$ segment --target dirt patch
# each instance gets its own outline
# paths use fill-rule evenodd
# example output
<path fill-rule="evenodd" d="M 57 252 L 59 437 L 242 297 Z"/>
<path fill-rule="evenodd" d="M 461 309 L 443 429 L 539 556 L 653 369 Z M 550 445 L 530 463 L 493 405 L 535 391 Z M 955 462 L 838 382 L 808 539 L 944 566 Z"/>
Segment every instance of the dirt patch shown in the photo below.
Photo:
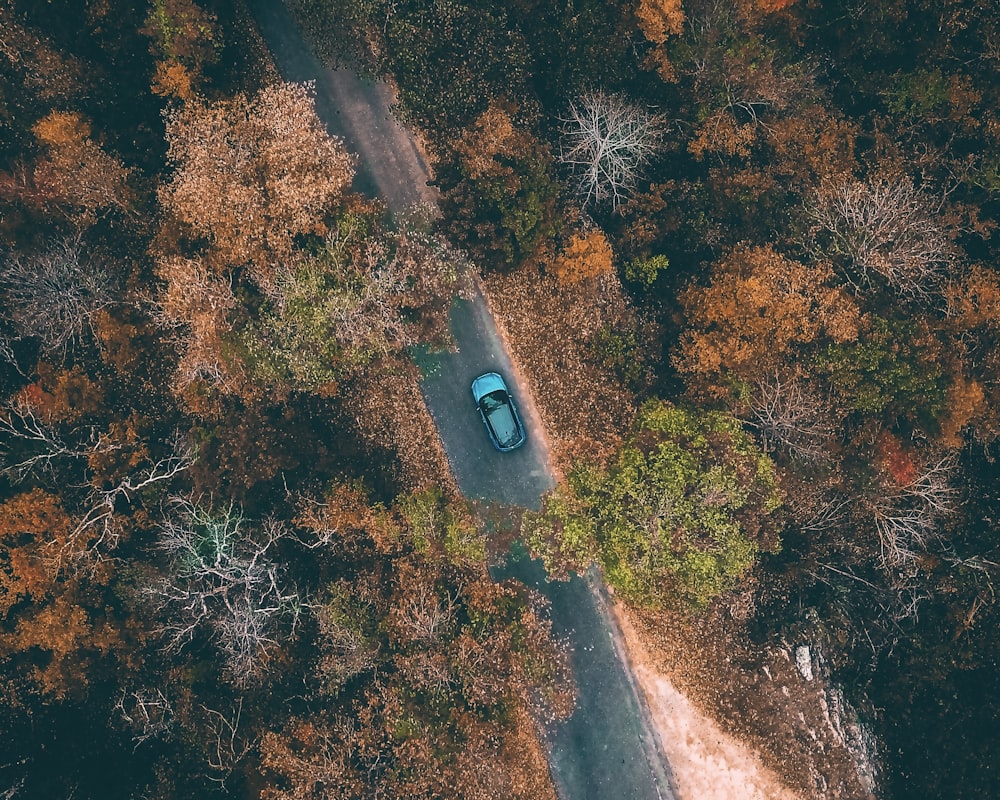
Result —
<path fill-rule="evenodd" d="M 863 734 L 837 688 L 825 680 L 820 660 L 800 647 L 757 648 L 748 641 L 742 623 L 720 607 L 696 619 L 672 612 L 638 613 L 618 604 L 615 609 L 625 636 L 636 676 L 646 695 L 667 756 L 675 772 L 683 800 L 759 797 L 806 800 L 873 800 L 872 775 Z"/>
<path fill-rule="evenodd" d="M 803 796 L 785 786 L 776 773 L 763 764 L 758 753 L 725 731 L 676 688 L 670 678 L 655 668 L 656 659 L 650 656 L 631 622 L 630 616 L 620 604 L 615 604 L 614 611 L 624 639 L 635 677 L 644 694 L 665 755 L 671 766 L 679 800 L 803 800 Z"/>

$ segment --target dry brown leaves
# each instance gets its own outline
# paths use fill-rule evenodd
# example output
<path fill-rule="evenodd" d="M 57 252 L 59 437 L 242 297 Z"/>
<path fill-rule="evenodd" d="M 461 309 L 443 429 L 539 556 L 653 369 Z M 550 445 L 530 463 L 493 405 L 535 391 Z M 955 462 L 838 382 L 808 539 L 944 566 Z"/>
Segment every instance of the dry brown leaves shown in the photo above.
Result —
<path fill-rule="evenodd" d="M 550 442 L 552 458 L 558 472 L 564 473 L 579 460 L 603 460 L 616 450 L 623 433 L 630 429 L 636 406 L 634 397 L 617 379 L 594 361 L 588 343 L 593 335 L 605 326 L 616 329 L 633 314 L 616 275 L 610 274 L 569 287 L 560 286 L 555 276 L 540 275 L 536 269 L 523 269 L 511 274 L 486 276 L 484 290 L 497 325 L 530 388 Z"/>
<path fill-rule="evenodd" d="M 625 615 L 638 633 L 655 670 L 667 676 L 688 699 L 727 730 L 759 752 L 765 764 L 779 774 L 784 782 L 811 800 L 873 797 L 859 778 L 853 760 L 830 721 L 830 710 L 822 675 L 807 683 L 799 674 L 789 651 L 777 647 L 763 650 L 749 642 L 738 612 L 739 596 L 727 607 L 716 607 L 698 618 L 662 610 L 645 614 L 629 608 Z M 792 642 L 792 648 L 805 642 Z"/>
<path fill-rule="evenodd" d="M 416 366 L 403 358 L 388 358 L 371 366 L 352 386 L 352 401 L 359 432 L 370 444 L 395 452 L 398 458 L 399 480 L 406 489 L 412 491 L 437 487 L 450 497 L 457 497 L 459 492 L 453 477 L 436 427 L 425 404 L 419 385 L 419 373 Z M 386 391 L 386 385 L 391 385 L 394 391 Z"/>

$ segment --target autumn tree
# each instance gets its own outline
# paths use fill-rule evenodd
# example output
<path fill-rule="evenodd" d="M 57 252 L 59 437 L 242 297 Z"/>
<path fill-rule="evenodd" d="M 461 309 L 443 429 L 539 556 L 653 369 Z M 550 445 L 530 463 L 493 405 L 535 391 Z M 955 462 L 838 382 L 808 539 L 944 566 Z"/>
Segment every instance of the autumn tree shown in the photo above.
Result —
<path fill-rule="evenodd" d="M 639 0 L 635 12 L 640 29 L 648 40 L 655 44 L 662 44 L 666 39 L 668 35 L 678 35 L 682 33 L 685 20 L 681 0 Z"/>
<path fill-rule="evenodd" d="M 611 247 L 602 231 L 598 227 L 590 230 L 574 234 L 552 263 L 551 268 L 562 285 L 571 285 L 592 278 L 607 274 L 613 270 Z"/>
<path fill-rule="evenodd" d="M 201 381 L 235 394 L 246 380 L 239 364 L 226 357 L 226 338 L 233 326 L 230 314 L 238 304 L 230 281 L 212 272 L 201 259 L 171 256 L 158 259 L 156 272 L 165 285 L 156 298 L 153 318 L 177 344 L 180 354 L 172 386 L 175 394 L 182 396 Z"/>
<path fill-rule="evenodd" d="M 495 103 L 462 132 L 454 147 L 454 161 L 445 165 L 440 179 L 445 188 L 442 204 L 449 233 L 458 244 L 468 251 L 481 268 L 510 269 L 522 264 L 538 264 L 551 254 L 551 241 L 560 229 L 559 187 L 554 175 L 554 163 L 548 148 L 517 122 L 515 110 Z"/>
<path fill-rule="evenodd" d="M 827 341 L 842 343 L 853 341 L 858 335 L 861 315 L 852 298 L 841 288 L 833 284 L 833 268 L 824 263 L 809 265 L 787 258 L 770 247 L 739 246 L 712 266 L 708 287 L 693 285 L 681 294 L 681 303 L 686 313 L 687 325 L 675 357 L 676 366 L 690 380 L 692 389 L 714 396 L 726 396 L 739 381 L 757 382 L 772 373 L 791 354 Z"/>
<path fill-rule="evenodd" d="M 906 300 L 927 302 L 940 291 L 941 285 L 957 262 L 958 252 L 941 214 L 942 201 L 936 201 L 925 191 L 916 188 L 908 178 L 877 177 L 864 182 L 855 180 L 828 183 L 820 187 L 804 208 L 812 223 L 812 244 L 816 252 L 834 261 L 859 293 L 870 293 L 880 280 Z"/>
<path fill-rule="evenodd" d="M 216 15 L 206 10 L 193 0 L 156 0 L 151 5 L 142 33 L 150 38 L 150 50 L 158 59 L 152 88 L 157 94 L 173 96 L 185 102 L 193 99 L 197 85 L 202 81 L 204 67 L 217 61 L 222 42 Z"/>
<path fill-rule="evenodd" d="M 673 598 L 695 607 L 705 606 L 716 596 L 736 586 L 762 550 L 776 550 L 779 544 L 768 517 L 781 503 L 773 463 L 756 446 L 735 418 L 722 413 L 688 410 L 652 400 L 642 407 L 633 434 L 607 467 L 579 466 L 544 500 L 542 511 L 525 516 L 524 533 L 530 546 L 558 571 L 586 568 L 592 562 L 600 564 L 609 583 L 626 598 L 640 605 L 658 607 Z"/>
<path fill-rule="evenodd" d="M 178 650 L 199 636 L 205 636 L 222 651 L 229 676 L 238 685 L 247 685 L 260 677 L 266 670 L 272 652 L 288 634 L 280 624 L 284 619 L 293 627 L 301 608 L 300 596 L 288 581 L 273 554 L 277 544 L 289 534 L 281 524 L 271 519 L 253 527 L 234 504 L 216 511 L 184 498 L 174 498 L 160 527 L 160 547 L 168 561 L 163 580 L 145 590 L 167 616 L 161 632 L 170 647 Z"/>
<path fill-rule="evenodd" d="M 39 489 L 16 495 L 0 505 L 0 533 L 5 544 L 3 552 L 3 567 L 0 573 L 2 584 L 0 591 L 0 618 L 6 618 L 12 609 L 27 600 L 39 605 L 54 593 L 59 571 L 58 560 L 54 557 L 58 542 L 69 537 L 73 524 L 56 496 Z"/>
<path fill-rule="evenodd" d="M 639 0 L 634 10 L 635 19 L 640 31 L 652 47 L 645 63 L 658 72 L 662 79 L 668 82 L 676 81 L 677 77 L 674 68 L 662 46 L 670 36 L 679 36 L 683 31 L 686 18 L 682 6 L 681 0 Z"/>
<path fill-rule="evenodd" d="M 338 383 L 363 366 L 401 352 L 406 347 L 419 342 L 442 342 L 448 335 L 447 311 L 467 268 L 462 255 L 432 233 L 417 215 L 402 215 L 395 232 L 384 230 L 376 214 L 362 209 L 341 214 L 322 245 L 312 253 L 303 253 L 276 275 L 273 301 L 266 304 L 258 319 L 250 321 L 237 333 L 244 348 L 243 359 L 252 374 L 270 388 L 332 392 Z"/>
<path fill-rule="evenodd" d="M 38 488 L 16 495 L 0 505 L 0 539 L 3 543 L 0 559 L 0 618 L 5 623 L 0 638 L 0 664 L 17 664 L 33 690 L 54 699 L 83 694 L 98 664 L 116 653 L 124 661 L 127 657 L 127 649 L 122 641 L 120 621 L 103 605 L 101 591 L 108 575 L 80 574 L 68 568 L 62 550 L 73 541 L 75 525 L 57 496 Z"/>
<path fill-rule="evenodd" d="M 265 294 L 274 292 L 274 266 L 290 255 L 296 235 L 325 233 L 324 218 L 353 179 L 353 159 L 318 119 L 310 86 L 284 82 L 264 88 L 252 97 L 241 95 L 213 103 L 194 101 L 168 113 L 166 132 L 168 156 L 175 169 L 171 179 L 161 187 L 160 198 L 163 207 L 209 244 L 209 261 L 217 271 L 245 266 Z"/>
<path fill-rule="evenodd" d="M 317 712 L 271 727 L 260 742 L 268 785 L 264 796 L 278 800 L 309 797 L 318 789 L 326 796 L 359 798 L 382 794 L 417 798 L 502 796 L 518 798 L 555 797 L 531 723 L 567 713 L 573 701 L 567 688 L 566 661 L 532 599 L 514 584 L 495 584 L 486 573 L 482 535 L 467 508 L 432 491 L 402 496 L 390 507 L 371 505 L 357 488 L 338 487 L 319 503 L 307 503 L 300 521 L 307 529 L 302 539 L 320 559 L 333 556 L 351 572 L 328 586 L 312 605 L 318 621 Z"/>
<path fill-rule="evenodd" d="M 665 119 L 660 115 L 650 113 L 620 96 L 591 92 L 570 103 L 567 117 L 563 118 L 560 161 L 573 171 L 576 194 L 582 204 L 608 204 L 617 209 L 637 182 L 644 166 L 660 151 L 665 131 Z"/>
<path fill-rule="evenodd" d="M 57 201 L 78 212 L 84 225 L 92 221 L 102 212 L 112 209 L 122 212 L 130 211 L 133 203 L 127 181 L 131 172 L 118 159 L 108 153 L 93 139 L 90 124 L 81 114 L 74 112 L 54 111 L 36 123 L 33 130 L 38 140 L 46 149 L 46 155 L 35 163 L 33 178 L 35 184 L 50 191 Z"/>

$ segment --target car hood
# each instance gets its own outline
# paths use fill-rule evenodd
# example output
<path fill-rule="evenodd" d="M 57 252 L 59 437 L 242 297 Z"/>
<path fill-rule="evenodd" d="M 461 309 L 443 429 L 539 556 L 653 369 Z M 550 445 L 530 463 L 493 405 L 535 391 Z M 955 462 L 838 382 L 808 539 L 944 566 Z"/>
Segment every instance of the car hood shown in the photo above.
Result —
<path fill-rule="evenodd" d="M 472 393 L 477 403 L 483 396 L 497 390 L 506 390 L 505 383 L 499 374 L 495 373 L 487 373 L 475 379 L 472 384 Z"/>

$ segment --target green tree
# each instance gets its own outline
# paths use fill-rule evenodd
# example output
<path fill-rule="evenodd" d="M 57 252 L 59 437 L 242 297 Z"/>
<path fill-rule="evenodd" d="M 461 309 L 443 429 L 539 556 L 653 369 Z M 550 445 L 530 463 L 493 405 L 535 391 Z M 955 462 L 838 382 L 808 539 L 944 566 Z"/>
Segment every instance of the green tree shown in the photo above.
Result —
<path fill-rule="evenodd" d="M 735 585 L 753 564 L 760 549 L 776 551 L 778 544 L 767 518 L 781 504 L 773 463 L 755 445 L 736 419 L 724 413 L 689 410 L 652 400 L 642 407 L 633 434 L 608 467 L 582 466 L 572 471 L 567 481 L 546 498 L 542 511 L 525 516 L 524 532 L 530 547 L 545 559 L 550 569 L 579 569 L 594 561 L 601 565 L 609 582 L 626 598 L 644 606 L 658 606 L 671 595 L 696 608 Z"/>
<path fill-rule="evenodd" d="M 874 416 L 883 415 L 891 422 L 901 418 L 931 429 L 937 429 L 937 419 L 945 410 L 950 381 L 942 366 L 942 348 L 925 322 L 902 319 L 890 320 L 876 317 L 871 326 L 857 342 L 832 343 L 815 358 L 815 370 L 824 376 L 850 409 Z"/>

